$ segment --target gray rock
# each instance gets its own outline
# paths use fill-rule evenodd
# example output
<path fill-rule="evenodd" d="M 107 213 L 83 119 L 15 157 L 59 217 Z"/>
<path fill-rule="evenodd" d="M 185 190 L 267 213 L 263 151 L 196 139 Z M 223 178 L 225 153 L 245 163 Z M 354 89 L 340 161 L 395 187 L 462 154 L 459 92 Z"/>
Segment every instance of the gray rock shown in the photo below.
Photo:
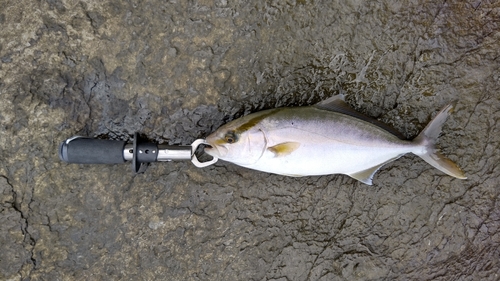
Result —
<path fill-rule="evenodd" d="M 0 11 L 0 199 L 0 280 L 383 280 L 499 280 L 500 268 L 499 144 L 500 140 L 499 3 L 480 1 L 471 4 L 458 1 L 248 1 L 129 1 L 77 2 L 53 0 L 11 2 Z M 133 175 L 128 165 L 77 165 L 60 162 L 56 147 L 66 138 L 77 135 L 130 141 L 137 130 L 153 141 L 171 144 L 188 144 L 233 119 L 266 108 L 309 105 L 341 92 L 347 95 L 347 101 L 358 110 L 394 126 L 408 137 L 414 137 L 443 105 L 458 99 L 458 109 L 446 123 L 438 145 L 467 172 L 468 180 L 451 179 L 412 155 L 406 156 L 384 167 L 375 177 L 373 186 L 365 186 L 343 175 L 290 178 L 247 170 L 221 161 L 201 170 L 186 162 L 152 164 L 144 175 Z"/>

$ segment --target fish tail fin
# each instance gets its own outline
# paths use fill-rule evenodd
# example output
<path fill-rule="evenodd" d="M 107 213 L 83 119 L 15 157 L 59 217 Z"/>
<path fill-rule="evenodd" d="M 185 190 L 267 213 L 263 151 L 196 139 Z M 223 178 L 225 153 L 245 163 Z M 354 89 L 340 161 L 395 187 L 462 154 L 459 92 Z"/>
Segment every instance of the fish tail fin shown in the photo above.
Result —
<path fill-rule="evenodd" d="M 425 128 L 413 141 L 414 143 L 418 144 L 423 149 L 413 152 L 429 164 L 447 174 L 456 178 L 462 179 L 466 179 L 464 173 L 453 161 L 442 155 L 435 145 L 441 132 L 442 126 L 455 107 L 456 102 L 448 105 L 439 112 L 429 123 Z"/>

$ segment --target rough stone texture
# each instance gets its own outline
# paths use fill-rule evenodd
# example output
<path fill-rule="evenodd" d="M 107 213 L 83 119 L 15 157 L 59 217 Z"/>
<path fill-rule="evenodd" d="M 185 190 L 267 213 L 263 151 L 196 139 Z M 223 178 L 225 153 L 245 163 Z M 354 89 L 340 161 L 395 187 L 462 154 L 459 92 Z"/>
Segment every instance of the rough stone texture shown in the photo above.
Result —
<path fill-rule="evenodd" d="M 500 5 L 499 1 L 326 1 L 318 0 L 262 1 L 190 0 L 144 1 L 0 0 L 0 211 L 0 280 L 431 280 L 500 280 L 500 156 L 498 152 L 500 143 Z M 57 147 L 62 140 L 74 135 L 130 140 L 136 130 L 156 142 L 185 145 L 235 118 L 265 108 L 311 104 L 342 91 L 352 106 L 397 128 L 409 137 L 414 137 L 443 105 L 458 99 L 458 109 L 446 124 L 440 142 L 442 149 L 465 170 L 468 180 L 457 180 L 444 175 L 416 157 L 406 156 L 384 167 L 374 178 L 374 186 L 366 186 L 342 175 L 290 178 L 251 171 L 223 162 L 201 170 L 188 163 L 155 163 L 142 175 L 133 175 L 128 165 L 69 165 L 58 160 Z"/>

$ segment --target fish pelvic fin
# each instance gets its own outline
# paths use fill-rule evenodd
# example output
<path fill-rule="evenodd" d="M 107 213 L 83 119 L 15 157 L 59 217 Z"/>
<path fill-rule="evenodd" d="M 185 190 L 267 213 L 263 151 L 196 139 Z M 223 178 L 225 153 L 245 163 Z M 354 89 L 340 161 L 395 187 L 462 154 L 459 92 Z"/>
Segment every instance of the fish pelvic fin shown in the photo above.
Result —
<path fill-rule="evenodd" d="M 435 145 L 442 129 L 442 126 L 448 117 L 452 112 L 457 102 L 448 105 L 441 110 L 429 123 L 425 128 L 413 141 L 415 143 L 422 147 L 426 147 L 422 150 L 414 153 L 420 157 L 430 165 L 451 176 L 460 179 L 465 179 L 467 178 L 462 170 L 451 160 L 441 154 L 439 150 Z"/>

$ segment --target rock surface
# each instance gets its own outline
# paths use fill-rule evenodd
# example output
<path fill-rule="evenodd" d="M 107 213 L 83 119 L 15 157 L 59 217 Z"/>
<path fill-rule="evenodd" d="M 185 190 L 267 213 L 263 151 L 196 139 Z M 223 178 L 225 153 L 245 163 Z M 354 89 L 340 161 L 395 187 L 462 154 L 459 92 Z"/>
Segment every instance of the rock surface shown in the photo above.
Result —
<path fill-rule="evenodd" d="M 0 200 L 0 280 L 490 280 L 500 280 L 500 153 L 500 3 L 493 1 L 321 1 L 303 0 L 279 1 L 174 0 L 166 1 L 78 1 L 64 0 L 16 1 L 2 0 L 0 14 Z M 152 164 L 144 175 L 132 175 L 129 165 L 80 165 L 61 163 L 56 152 L 60 142 L 73 135 L 129 140 L 136 131 L 159 143 L 186 144 L 205 136 L 227 121 L 266 108 L 311 104 L 343 91 L 353 107 L 395 127 L 409 137 L 415 137 L 443 105 L 458 99 L 456 111 L 446 123 L 438 145 L 467 172 L 468 180 L 458 180 L 444 175 L 416 157 L 408 155 L 384 167 L 374 178 L 374 186 L 363 185 L 343 175 L 291 178 L 257 172 L 221 162 L 200 170 L 188 162 Z"/>

